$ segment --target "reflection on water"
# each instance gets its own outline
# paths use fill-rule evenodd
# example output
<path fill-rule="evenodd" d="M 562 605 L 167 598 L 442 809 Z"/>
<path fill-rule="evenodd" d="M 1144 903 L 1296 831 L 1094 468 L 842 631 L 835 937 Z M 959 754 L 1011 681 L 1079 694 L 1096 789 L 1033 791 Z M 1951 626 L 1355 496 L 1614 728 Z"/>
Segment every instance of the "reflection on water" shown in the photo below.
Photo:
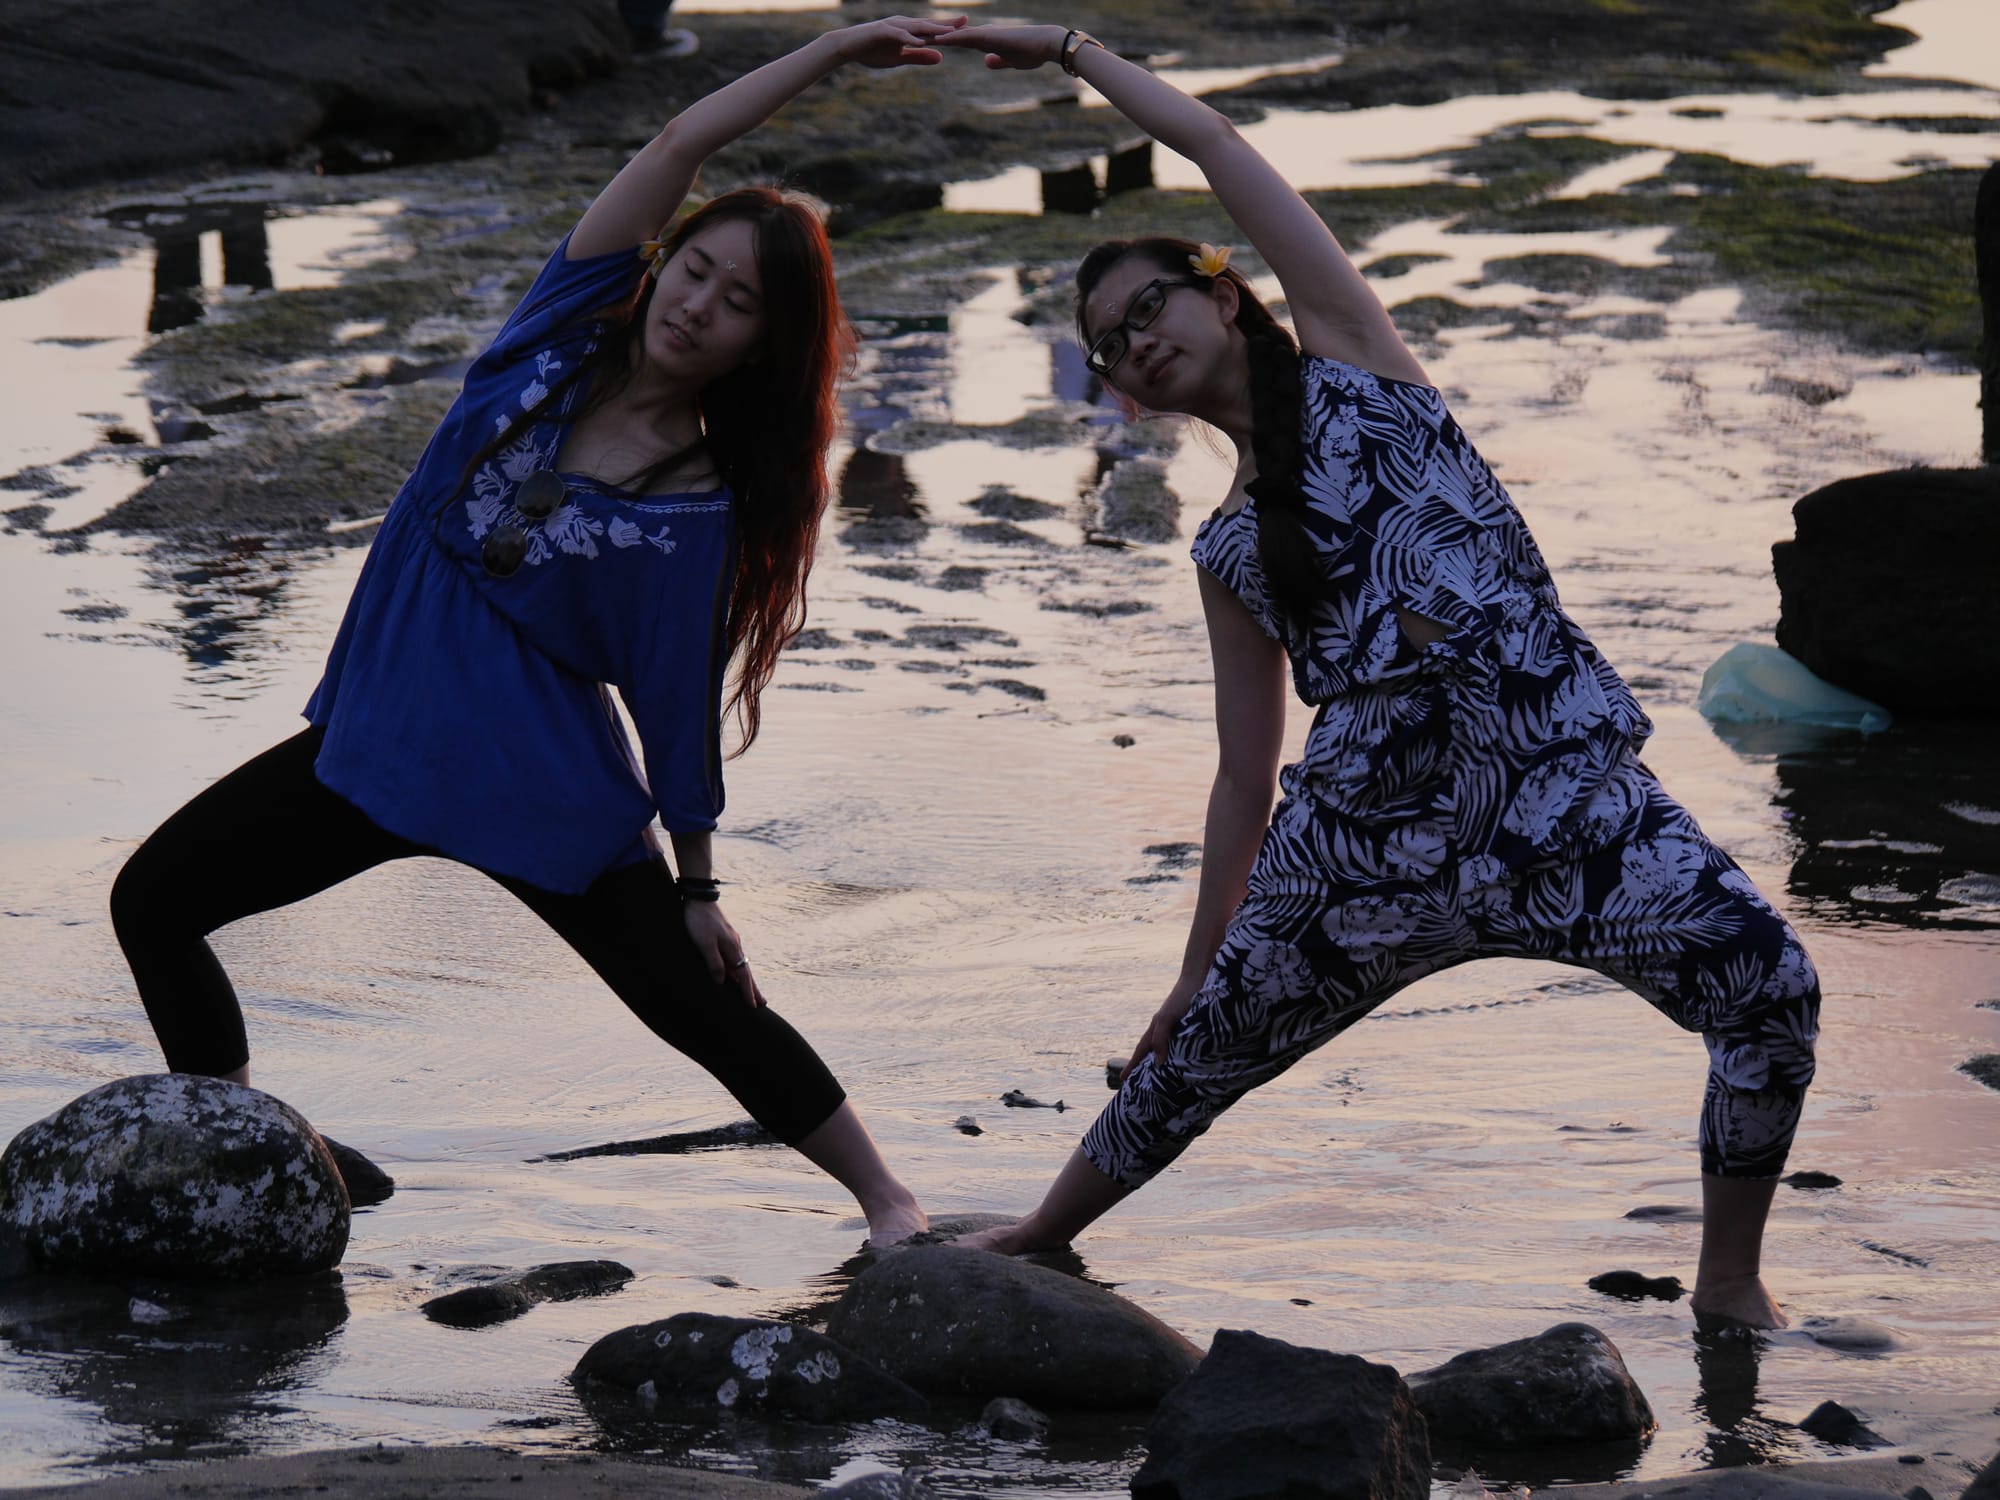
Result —
<path fill-rule="evenodd" d="M 1798 1439 L 1794 1424 L 1766 1416 L 1758 1406 L 1759 1369 L 1765 1346 L 1763 1339 L 1742 1330 L 1699 1329 L 1692 1335 L 1698 1384 L 1693 1408 L 1709 1427 L 1700 1456 L 1711 1467 L 1732 1467 L 1764 1463 L 1797 1455 Z"/>
<path fill-rule="evenodd" d="M 1890 923 L 1926 929 L 2000 927 L 2000 782 L 1995 782 L 1993 732 L 1986 726 L 1913 724 L 1871 737 L 1829 736 L 1819 744 L 1787 750 L 1776 757 L 1777 799 L 1797 848 L 1788 889 L 1826 919 Z"/>
<path fill-rule="evenodd" d="M 1067 167 L 1046 169 L 1019 166 L 988 178 L 944 184 L 941 205 L 954 212 L 1091 214 L 1114 195 L 1154 186 L 1153 143 L 1148 137 L 1109 153 Z"/>
<path fill-rule="evenodd" d="M 117 226 L 145 233 L 154 243 L 154 280 L 147 332 L 157 334 L 200 320 L 205 310 L 204 289 L 209 284 L 238 287 L 251 292 L 272 290 L 274 283 L 266 225 L 267 204 L 222 203 L 190 206 L 172 212 L 136 205 L 113 209 L 105 217 Z M 212 278 L 204 269 L 204 254 L 212 245 L 219 256 L 219 269 Z"/>
<path fill-rule="evenodd" d="M 290 1411 L 287 1394 L 317 1379 L 319 1364 L 349 1313 L 338 1272 L 323 1277 L 238 1284 L 126 1284 L 34 1275 L 0 1284 L 0 1336 L 18 1353 L 37 1356 L 17 1364 L 40 1393 L 95 1409 L 109 1429 L 92 1460 L 109 1464 L 236 1452 L 257 1444 L 264 1420 Z"/>

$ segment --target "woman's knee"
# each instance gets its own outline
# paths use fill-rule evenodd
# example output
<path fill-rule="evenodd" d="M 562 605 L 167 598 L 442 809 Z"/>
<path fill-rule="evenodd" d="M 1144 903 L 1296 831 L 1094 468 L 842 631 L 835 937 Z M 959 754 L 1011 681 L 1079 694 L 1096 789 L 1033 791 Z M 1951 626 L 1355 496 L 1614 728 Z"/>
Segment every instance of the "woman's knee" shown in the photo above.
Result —
<path fill-rule="evenodd" d="M 121 943 L 129 949 L 135 939 L 141 939 L 163 925 L 172 886 L 150 844 L 143 844 L 127 860 L 114 881 L 109 898 L 110 913 L 114 929 Z"/>

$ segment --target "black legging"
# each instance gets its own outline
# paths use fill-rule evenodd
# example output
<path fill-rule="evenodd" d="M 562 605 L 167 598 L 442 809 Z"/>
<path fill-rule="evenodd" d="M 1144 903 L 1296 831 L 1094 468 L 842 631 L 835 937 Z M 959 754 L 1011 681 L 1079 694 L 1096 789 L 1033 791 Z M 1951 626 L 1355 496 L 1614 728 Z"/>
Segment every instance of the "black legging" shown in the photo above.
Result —
<path fill-rule="evenodd" d="M 205 939 L 232 921 L 304 899 L 385 861 L 437 852 L 392 834 L 319 782 L 313 769 L 323 733 L 314 727 L 286 740 L 224 777 L 174 814 L 136 851 L 118 876 L 110 898 L 113 924 L 170 1069 L 219 1077 L 246 1065 L 249 1053 L 241 1009 L 227 976 Z M 715 983 L 680 918 L 680 901 L 665 865 L 656 861 L 612 870 L 579 895 L 553 893 L 510 877 L 492 876 L 561 935 L 651 1030 L 713 1074 L 760 1124 L 793 1145 L 834 1114 L 845 1093 L 810 1045 L 770 1008 L 750 1008 L 734 985 Z"/>

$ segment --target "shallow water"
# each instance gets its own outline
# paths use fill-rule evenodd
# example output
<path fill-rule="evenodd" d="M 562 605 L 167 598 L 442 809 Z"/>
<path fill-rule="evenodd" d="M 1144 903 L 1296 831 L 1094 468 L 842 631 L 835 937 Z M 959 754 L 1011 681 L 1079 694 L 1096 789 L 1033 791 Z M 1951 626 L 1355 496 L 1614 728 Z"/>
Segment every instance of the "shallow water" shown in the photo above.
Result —
<path fill-rule="evenodd" d="M 1697 1342 L 1685 1304 L 1611 1302 L 1582 1283 L 1620 1265 L 1691 1279 L 1697 1225 L 1622 1217 L 1641 1204 L 1694 1202 L 1700 1044 L 1595 976 L 1532 963 L 1486 963 L 1429 979 L 1253 1099 L 1081 1244 L 1090 1271 L 1199 1340 L 1232 1326 L 1416 1367 L 1580 1317 L 1620 1345 L 1662 1423 L 1649 1444 L 1564 1468 L 1485 1457 L 1482 1476 L 1531 1483 L 1833 1452 L 1790 1426 L 1825 1398 L 1860 1407 L 1898 1444 L 1923 1452 L 1945 1406 L 1991 1392 L 1999 1099 L 1953 1069 L 1999 1043 L 2000 869 L 2000 802 L 1977 737 L 1897 729 L 1875 740 L 1716 735 L 1692 709 L 1702 670 L 1735 640 L 1768 639 L 1778 606 L 1767 554 L 1798 494 L 1833 477 L 1910 461 L 1969 462 L 1978 434 L 1973 376 L 1803 344 L 1749 324 L 1726 289 L 1663 305 L 1492 288 L 1459 297 L 1560 307 L 1548 338 L 1452 333 L 1431 371 L 1529 516 L 1572 611 L 1627 674 L 1661 727 L 1648 761 L 1805 932 L 1828 987 L 1821 1078 L 1794 1161 L 1844 1178 L 1834 1192 L 1780 1191 L 1766 1261 L 1795 1319 L 1864 1315 L 1906 1336 L 1898 1353 L 1846 1355 L 1793 1330 L 1753 1346 Z M 180 1323 L 135 1323 L 125 1300 L 0 1288 L 0 1484 L 77 1477 L 178 1457 L 374 1441 L 497 1441 L 535 1448 L 657 1451 L 805 1481 L 923 1456 L 949 1491 L 1122 1492 L 1141 1436 L 1129 1423 L 1060 1421 L 1049 1445 L 995 1443 L 958 1426 L 664 1431 L 588 1414 L 560 1378 L 600 1333 L 688 1309 L 770 1314 L 826 1296 L 862 1234 L 840 1192 L 782 1149 L 539 1162 L 550 1151 L 724 1123 L 738 1112 L 702 1074 L 652 1041 L 566 952 L 478 876 L 412 861 L 218 936 L 249 1013 L 259 1080 L 397 1175 L 398 1196 L 359 1216 L 338 1290 L 258 1317 L 161 1293 Z M 1190 438 L 1170 458 L 1183 542 L 1117 549 L 1091 545 L 1094 482 L 1120 439 L 1116 425 L 1078 425 L 1069 444 L 1021 450 L 975 434 L 907 454 L 836 452 L 843 493 L 814 582 L 813 638 L 785 659 L 756 751 L 733 766 L 719 860 L 766 986 L 847 1083 L 890 1157 L 937 1211 L 1026 1208 L 1104 1097 L 1103 1059 L 1126 1051 L 1178 965 L 1212 754 L 1207 656 L 1184 539 L 1225 486 L 1225 467 Z M 103 913 L 108 883 L 135 842 L 205 782 L 294 728 L 363 555 L 236 544 L 193 557 L 97 536 L 79 549 L 26 532 L 0 536 L 1 930 L 10 962 L 0 1116 L 9 1132 L 99 1082 L 159 1065 Z M 145 336 L 151 270 L 135 262 L 0 308 L 0 334 L 48 394 L 31 426 L 9 426 L 0 471 L 50 464 L 80 490 L 48 500 L 61 527 L 96 514 L 138 483 L 137 462 L 97 442 L 113 422 L 155 440 L 131 352 Z M 881 321 L 848 398 L 854 432 L 879 434 L 903 414 L 991 426 L 1079 395 L 1074 356 L 1013 319 L 1023 288 L 996 267 L 987 289 L 934 328 Z M 617 1297 L 553 1305 L 477 1333 L 431 1325 L 416 1305 L 465 1266 L 605 1257 L 639 1274 Z M 1657 237 L 1456 236 L 1411 223 L 1356 250 L 1447 254 L 1394 283 L 1398 298 L 1558 241 L 1643 264 Z M 1001 531 L 971 503 L 996 483 L 1052 508 Z M 1812 407 L 1781 377 L 1807 377 L 1850 394 Z M 1063 1112 L 1002 1108 L 1010 1087 L 1071 1106 Z"/>

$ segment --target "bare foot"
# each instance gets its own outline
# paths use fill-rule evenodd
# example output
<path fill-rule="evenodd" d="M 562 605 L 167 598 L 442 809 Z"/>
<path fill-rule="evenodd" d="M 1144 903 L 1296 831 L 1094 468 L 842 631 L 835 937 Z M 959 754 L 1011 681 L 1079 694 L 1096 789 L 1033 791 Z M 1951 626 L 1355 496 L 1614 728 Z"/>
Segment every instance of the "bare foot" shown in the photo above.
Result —
<path fill-rule="evenodd" d="M 1788 1320 L 1757 1275 L 1751 1274 L 1697 1283 L 1691 1304 L 1698 1321 L 1742 1326 L 1755 1329 L 1773 1329 L 1787 1327 Z"/>
<path fill-rule="evenodd" d="M 1001 1225 L 955 1238 L 952 1242 L 955 1246 L 984 1250 L 1003 1255 L 1021 1254 L 1022 1247 L 1019 1242 L 1018 1225 Z"/>
<path fill-rule="evenodd" d="M 877 1249 L 895 1245 L 929 1228 L 928 1216 L 912 1196 L 907 1195 L 865 1209 L 869 1224 L 868 1245 Z"/>

